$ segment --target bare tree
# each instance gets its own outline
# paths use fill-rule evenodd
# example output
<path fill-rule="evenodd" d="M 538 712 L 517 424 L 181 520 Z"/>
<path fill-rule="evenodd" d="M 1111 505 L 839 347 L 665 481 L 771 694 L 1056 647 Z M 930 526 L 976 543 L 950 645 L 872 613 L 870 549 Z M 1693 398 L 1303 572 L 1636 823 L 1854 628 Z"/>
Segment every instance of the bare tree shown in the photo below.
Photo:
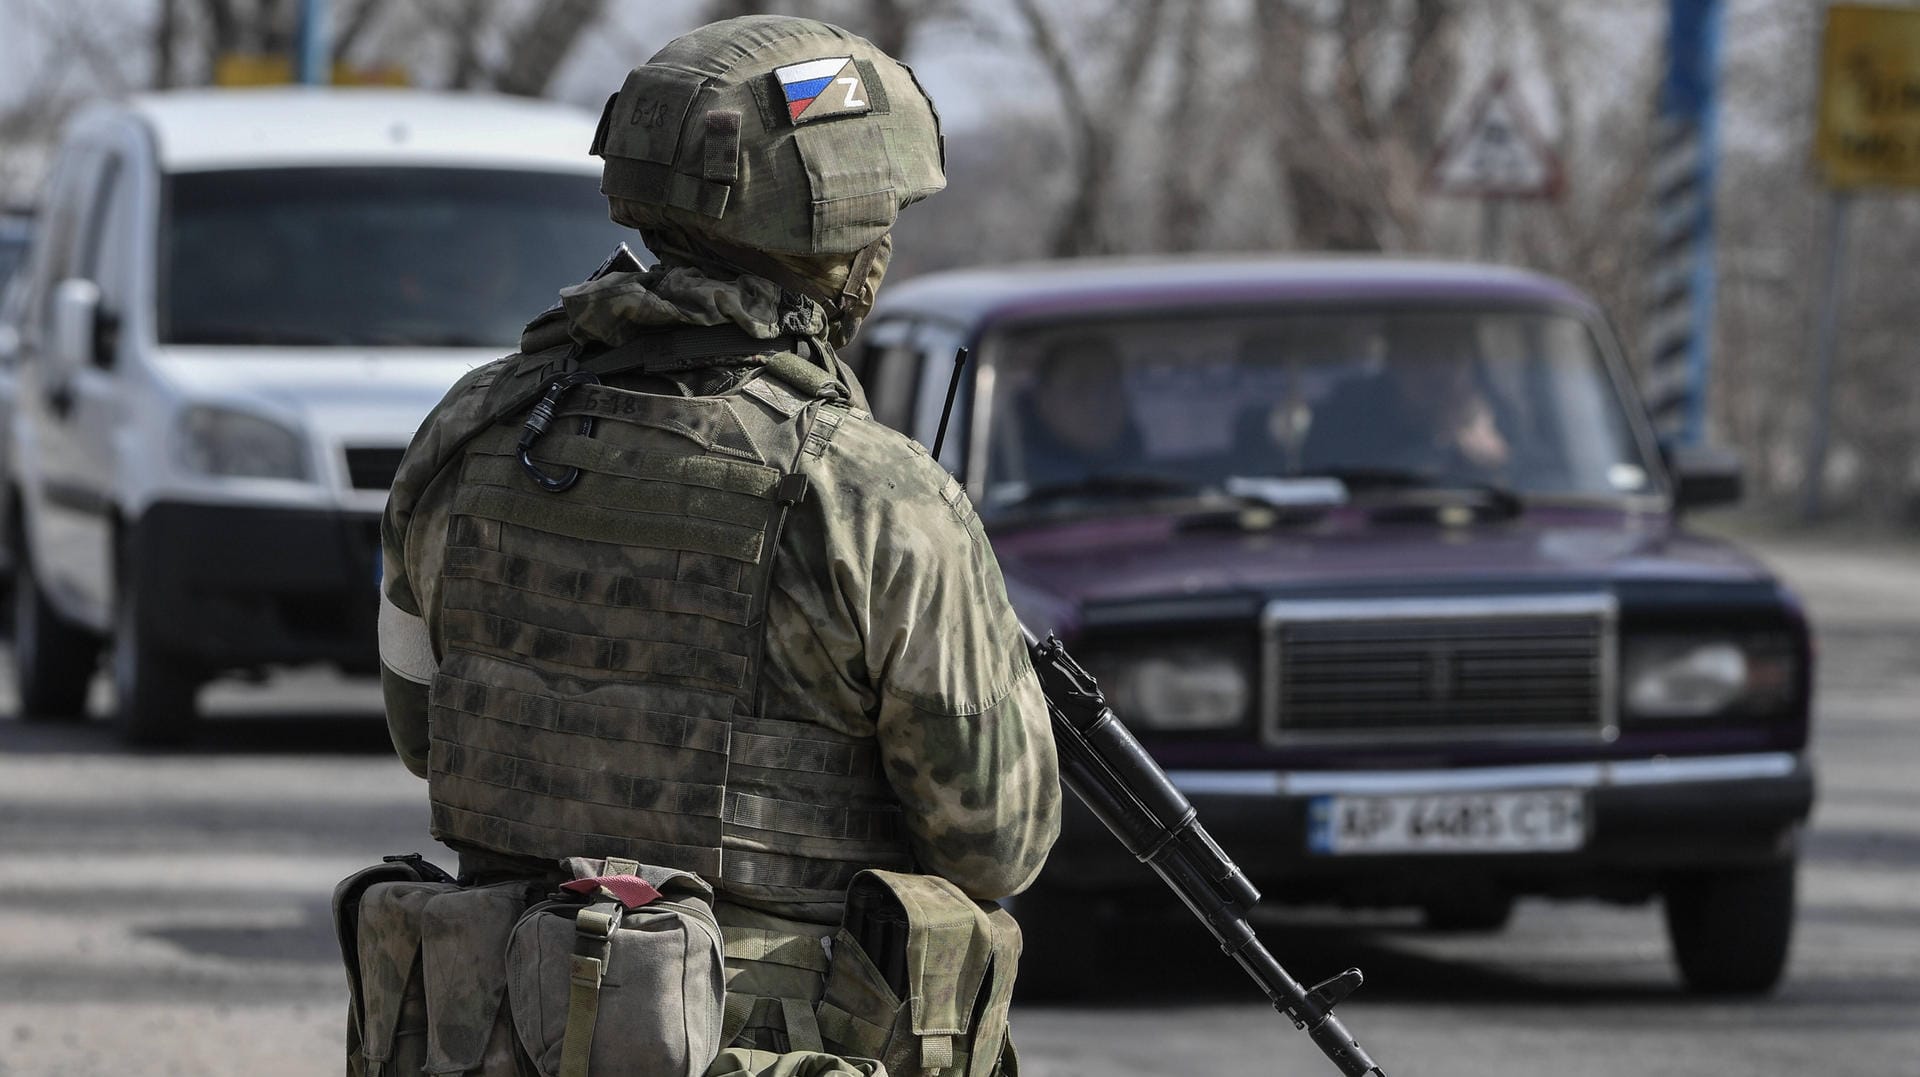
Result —
<path fill-rule="evenodd" d="M 1072 168 L 1068 200 L 1048 247 L 1054 255 L 1062 257 L 1105 252 L 1114 248 L 1104 219 L 1122 139 L 1148 82 L 1140 75 L 1156 45 L 1168 5 L 1165 0 L 1126 0 L 1108 5 L 1100 21 L 1117 30 L 1117 47 L 1106 64 L 1069 45 L 1037 0 L 1014 0 L 1014 7 L 1026 29 L 1032 47 L 1059 98 L 1071 150 Z"/>
<path fill-rule="evenodd" d="M 544 93 L 562 64 L 583 35 L 599 22 L 605 10 L 605 0 L 548 0 L 532 9 L 518 24 L 512 35 L 514 43 L 504 68 L 496 74 L 492 88 L 505 93 L 526 96 L 538 96 Z"/>
<path fill-rule="evenodd" d="M 839 25 L 866 38 L 892 57 L 906 57 L 918 33 L 932 22 L 957 18 L 966 8 L 965 0 L 783 0 L 706 0 L 705 12 L 710 21 L 755 14 L 774 13 L 794 15 L 818 19 Z"/>

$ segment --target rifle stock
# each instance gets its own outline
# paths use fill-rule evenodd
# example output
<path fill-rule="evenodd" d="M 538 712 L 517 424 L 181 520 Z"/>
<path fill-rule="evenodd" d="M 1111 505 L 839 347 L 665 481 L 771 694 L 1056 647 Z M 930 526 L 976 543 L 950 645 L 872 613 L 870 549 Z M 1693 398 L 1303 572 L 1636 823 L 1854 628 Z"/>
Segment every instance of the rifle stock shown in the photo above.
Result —
<path fill-rule="evenodd" d="M 1023 626 L 1022 631 L 1047 700 L 1064 782 L 1136 858 L 1154 870 L 1266 994 L 1275 1007 L 1308 1035 L 1347 1077 L 1385 1077 L 1331 1010 L 1362 983 L 1360 971 L 1352 968 L 1309 989 L 1294 980 L 1261 943 L 1246 919 L 1259 900 L 1259 893 L 1206 832 L 1192 806 L 1107 706 L 1094 679 L 1072 659 L 1056 636 L 1041 641 Z"/>

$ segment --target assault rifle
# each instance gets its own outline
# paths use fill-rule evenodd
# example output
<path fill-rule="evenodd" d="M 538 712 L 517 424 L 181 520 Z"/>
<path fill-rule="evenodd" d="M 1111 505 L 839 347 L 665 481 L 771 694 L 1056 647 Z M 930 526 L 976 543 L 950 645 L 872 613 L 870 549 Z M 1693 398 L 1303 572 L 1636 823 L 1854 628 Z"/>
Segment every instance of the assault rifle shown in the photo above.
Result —
<path fill-rule="evenodd" d="M 1194 808 L 1114 714 L 1099 691 L 1096 681 L 1070 656 L 1056 636 L 1041 641 L 1023 626 L 1022 630 L 1048 704 L 1063 781 L 1136 858 L 1153 869 L 1296 1027 L 1305 1031 L 1347 1077 L 1385 1077 L 1331 1010 L 1364 982 L 1360 970 L 1351 968 L 1309 989 L 1294 980 L 1257 938 L 1247 919 L 1261 895 L 1201 826 Z"/>

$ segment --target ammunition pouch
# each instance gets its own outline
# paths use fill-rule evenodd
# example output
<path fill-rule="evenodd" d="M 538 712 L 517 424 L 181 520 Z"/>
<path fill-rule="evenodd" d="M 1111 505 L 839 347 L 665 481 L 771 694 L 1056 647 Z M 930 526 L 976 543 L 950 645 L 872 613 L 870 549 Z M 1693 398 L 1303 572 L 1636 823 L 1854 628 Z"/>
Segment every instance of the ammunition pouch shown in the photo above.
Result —
<path fill-rule="evenodd" d="M 879 1059 L 893 1077 L 991 1077 L 1018 1073 L 1008 1033 L 1008 1015 L 1021 947 L 1020 930 L 1011 915 L 994 905 L 975 902 L 943 877 L 868 870 L 853 879 L 843 924 L 834 937 L 824 997 L 816 1010 L 818 1025 L 827 1050 L 846 1056 Z"/>
<path fill-rule="evenodd" d="M 719 1052 L 724 985 L 719 933 L 711 917 L 711 889 L 694 875 L 622 861 L 571 859 L 555 878 L 463 887 L 415 856 L 351 875 L 335 891 L 334 913 L 349 979 L 350 1003 L 347 1071 L 350 1077 L 473 1074 L 482 1077 L 584 1077 L 592 1072 L 641 1077 L 698 1077 Z M 561 887 L 540 901 L 555 880 Z"/>

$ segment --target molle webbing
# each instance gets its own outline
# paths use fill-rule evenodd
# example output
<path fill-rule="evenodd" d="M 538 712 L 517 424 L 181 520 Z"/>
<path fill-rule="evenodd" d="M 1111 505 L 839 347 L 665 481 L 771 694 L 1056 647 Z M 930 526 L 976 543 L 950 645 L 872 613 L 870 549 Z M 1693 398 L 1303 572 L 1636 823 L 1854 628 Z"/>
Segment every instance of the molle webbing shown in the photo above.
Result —
<path fill-rule="evenodd" d="M 596 417 L 590 438 L 559 424 L 532 451 L 540 465 L 581 470 L 578 482 L 564 495 L 539 490 L 515 458 L 514 427 L 496 425 L 467 443 L 453 499 L 436 615 L 444 656 L 432 690 L 431 795 L 436 835 L 501 853 L 538 858 L 623 857 L 688 871 L 756 892 L 812 900 L 841 891 L 861 868 L 907 864 L 907 835 L 874 742 L 756 712 L 766 605 L 780 528 L 790 506 L 804 497 L 804 479 L 779 467 L 800 459 L 806 430 L 841 419 L 842 407 L 800 398 L 783 379 L 780 387 L 716 398 L 673 398 L 587 385 L 568 392 L 557 413 Z"/>

